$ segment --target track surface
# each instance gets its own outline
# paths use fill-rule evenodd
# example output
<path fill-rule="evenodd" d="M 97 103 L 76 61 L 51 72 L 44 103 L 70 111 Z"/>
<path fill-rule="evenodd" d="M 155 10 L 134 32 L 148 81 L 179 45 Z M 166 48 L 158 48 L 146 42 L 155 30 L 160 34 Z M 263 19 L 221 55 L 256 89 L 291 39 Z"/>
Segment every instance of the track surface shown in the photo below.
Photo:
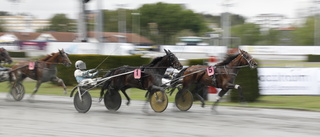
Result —
<path fill-rule="evenodd" d="M 106 109 L 103 103 L 98 103 L 98 99 L 94 98 L 92 106 L 88 113 L 83 114 L 76 111 L 73 105 L 73 99 L 66 96 L 54 96 L 36 95 L 33 100 L 28 99 L 30 95 L 26 95 L 22 101 L 18 102 L 14 101 L 4 93 L 0 93 L 0 137 L 10 137 L 17 136 L 22 137 L 26 136 L 30 137 L 59 136 L 76 137 L 86 136 L 130 137 L 224 137 L 319 137 L 320 133 L 320 112 L 297 111 L 291 110 L 269 109 L 248 108 L 228 107 L 219 106 L 217 109 L 218 113 L 213 113 L 208 105 L 204 108 L 194 104 L 188 112 L 179 112 L 171 103 L 163 113 L 154 113 L 148 103 L 148 113 L 143 112 L 144 102 L 138 101 L 132 101 L 130 106 L 126 106 L 124 101 L 120 109 L 116 112 L 111 112 Z"/>

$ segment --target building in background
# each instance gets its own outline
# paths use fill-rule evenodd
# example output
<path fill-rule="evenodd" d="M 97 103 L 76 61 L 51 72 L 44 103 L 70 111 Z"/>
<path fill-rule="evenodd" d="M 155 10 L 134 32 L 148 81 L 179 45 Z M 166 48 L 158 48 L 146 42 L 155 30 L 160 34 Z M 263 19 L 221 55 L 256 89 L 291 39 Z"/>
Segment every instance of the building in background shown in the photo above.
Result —
<path fill-rule="evenodd" d="M 12 32 L 34 32 L 38 29 L 40 29 L 44 28 L 49 27 L 50 23 L 50 21 L 46 19 L 36 19 L 31 16 L 0 16 L 0 20 L 4 21 L 3 27 L 4 26 L 5 27 L 7 31 Z"/>
<path fill-rule="evenodd" d="M 292 19 L 290 19 L 284 16 L 285 15 L 277 14 L 267 13 L 265 14 L 260 14 L 251 18 L 249 18 L 247 22 L 248 22 L 260 25 L 262 33 L 263 32 L 268 31 L 270 29 L 275 29 L 291 27 L 290 26 L 292 22 Z"/>

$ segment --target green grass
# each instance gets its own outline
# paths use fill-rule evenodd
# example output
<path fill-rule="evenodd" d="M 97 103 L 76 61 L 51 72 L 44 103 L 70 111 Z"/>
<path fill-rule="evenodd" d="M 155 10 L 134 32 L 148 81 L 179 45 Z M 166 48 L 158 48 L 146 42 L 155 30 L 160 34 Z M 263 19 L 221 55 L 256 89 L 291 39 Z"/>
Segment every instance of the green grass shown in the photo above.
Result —
<path fill-rule="evenodd" d="M 249 107 L 270 108 L 289 109 L 306 110 L 313 111 L 320 111 L 320 96 L 261 96 L 257 102 L 251 103 L 246 103 L 245 105 L 238 103 L 226 102 L 222 102 L 218 105 L 228 106 L 247 107 Z M 46 95 L 57 95 L 64 96 L 63 90 L 62 86 L 57 86 L 48 82 L 47 83 L 43 83 L 40 87 L 37 94 Z M 145 100 L 145 95 L 146 91 L 138 89 L 132 88 L 133 89 L 128 89 L 127 92 L 131 99 L 136 100 Z M 33 93 L 32 92 L 35 86 L 35 81 L 24 81 L 23 84 L 25 88 L 27 94 Z M 7 92 L 9 91 L 8 82 L 4 82 L 0 83 L 0 92 Z M 94 97 L 99 97 L 100 91 L 100 89 L 96 88 L 97 89 L 90 90 L 90 94 Z M 169 99 L 169 102 L 174 102 L 174 99 L 176 92 L 171 96 L 168 95 Z M 69 86 L 71 87 L 67 87 L 68 93 L 68 97 L 73 87 Z M 207 100 L 206 104 L 207 106 L 213 104 L 213 102 L 208 102 Z M 197 104 L 201 103 L 199 101 L 195 101 L 196 105 Z M 125 99 L 125 97 L 121 94 L 123 99 Z"/>

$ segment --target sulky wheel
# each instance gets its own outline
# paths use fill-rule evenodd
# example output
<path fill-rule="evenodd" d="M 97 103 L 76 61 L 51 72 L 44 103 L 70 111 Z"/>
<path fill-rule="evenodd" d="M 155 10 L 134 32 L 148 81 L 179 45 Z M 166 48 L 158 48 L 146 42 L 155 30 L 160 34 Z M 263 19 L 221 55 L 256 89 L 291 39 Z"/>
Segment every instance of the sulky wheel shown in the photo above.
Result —
<path fill-rule="evenodd" d="M 187 90 L 184 92 L 181 91 L 183 90 L 179 90 L 175 97 L 175 104 L 180 111 L 188 111 L 191 107 L 193 104 L 193 96 L 191 92 Z"/>
<path fill-rule="evenodd" d="M 157 91 L 153 93 L 150 98 L 150 104 L 152 108 L 155 112 L 162 112 L 167 108 L 168 104 L 168 98 L 166 94 L 164 92 L 160 91 Z"/>
<path fill-rule="evenodd" d="M 92 98 L 89 92 L 85 92 L 85 90 L 81 89 L 82 88 L 78 88 L 78 92 L 75 93 L 74 100 L 74 105 L 76 110 L 80 113 L 86 113 L 91 108 L 92 102 Z M 81 99 L 79 93 L 81 93 Z M 80 89 L 80 92 L 79 90 Z"/>
<path fill-rule="evenodd" d="M 24 85 L 23 87 L 22 83 L 18 82 L 19 83 L 16 83 L 11 87 L 10 92 L 13 97 L 16 101 L 19 101 L 23 99 L 25 92 Z"/>
<path fill-rule="evenodd" d="M 107 91 L 104 96 L 104 103 L 107 109 L 112 111 L 116 111 L 120 108 L 122 101 L 120 93 L 117 91 L 107 90 Z"/>

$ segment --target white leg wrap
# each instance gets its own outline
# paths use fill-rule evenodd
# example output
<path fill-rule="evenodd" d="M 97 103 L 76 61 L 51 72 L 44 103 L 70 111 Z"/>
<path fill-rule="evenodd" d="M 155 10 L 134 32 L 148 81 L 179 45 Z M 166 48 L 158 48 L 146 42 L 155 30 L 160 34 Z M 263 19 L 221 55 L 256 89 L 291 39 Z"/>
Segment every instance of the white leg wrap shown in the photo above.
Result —
<path fill-rule="evenodd" d="M 237 89 L 238 89 L 240 85 L 235 85 L 234 88 Z"/>
<path fill-rule="evenodd" d="M 217 101 L 221 99 L 220 95 L 219 97 L 218 95 L 216 98 Z"/>

